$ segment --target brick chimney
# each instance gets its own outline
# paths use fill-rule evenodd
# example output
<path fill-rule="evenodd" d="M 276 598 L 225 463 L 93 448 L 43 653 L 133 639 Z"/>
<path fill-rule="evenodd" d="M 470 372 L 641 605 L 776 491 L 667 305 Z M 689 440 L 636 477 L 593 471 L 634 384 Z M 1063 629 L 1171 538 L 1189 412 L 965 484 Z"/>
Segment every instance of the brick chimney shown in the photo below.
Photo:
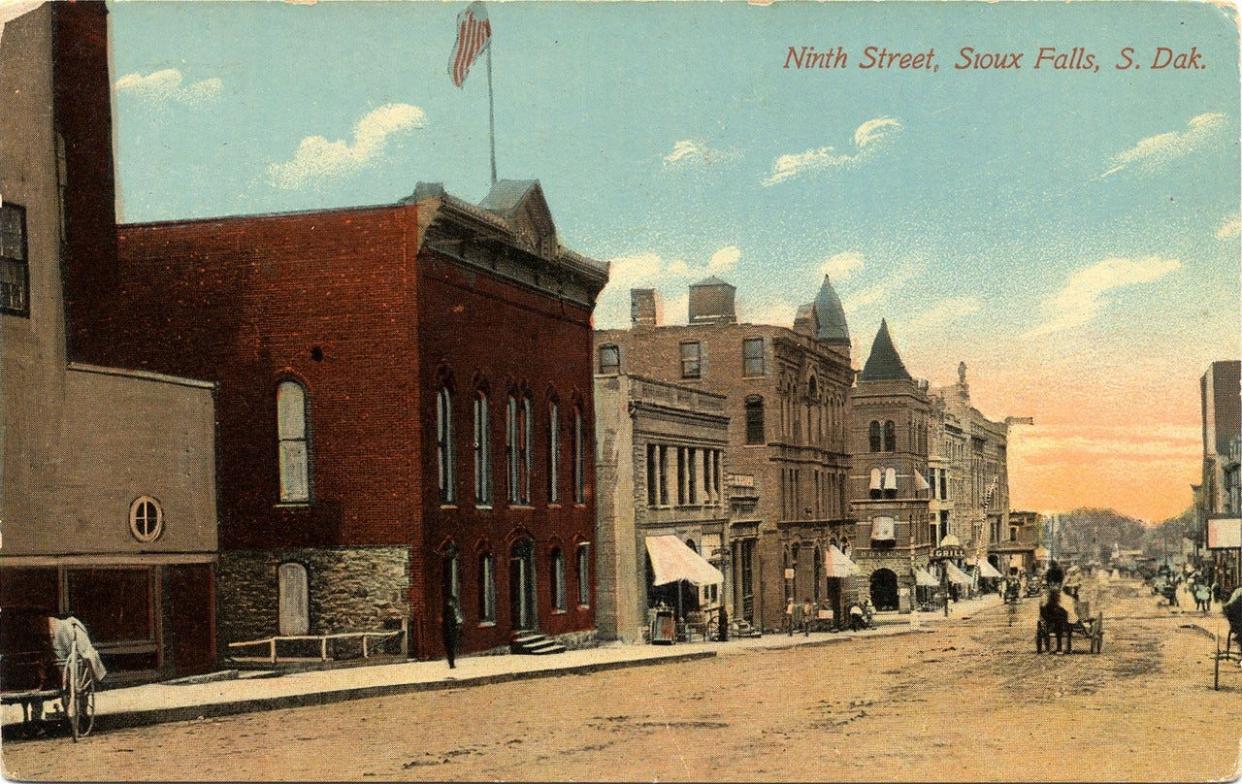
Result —
<path fill-rule="evenodd" d="M 659 326 L 663 319 L 663 303 L 659 292 L 654 289 L 631 289 L 631 321 L 633 325 L 654 326 Z"/>

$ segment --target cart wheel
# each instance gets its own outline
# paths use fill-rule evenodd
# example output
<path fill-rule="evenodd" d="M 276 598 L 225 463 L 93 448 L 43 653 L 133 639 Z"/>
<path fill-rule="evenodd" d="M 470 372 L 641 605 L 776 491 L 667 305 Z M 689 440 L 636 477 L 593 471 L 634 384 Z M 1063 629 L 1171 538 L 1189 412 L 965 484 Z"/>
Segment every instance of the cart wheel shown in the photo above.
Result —
<path fill-rule="evenodd" d="M 79 668 L 78 685 L 76 699 L 76 708 L 79 736 L 84 738 L 92 731 L 95 718 L 95 698 L 96 686 L 92 669 L 88 663 L 84 663 Z"/>
<path fill-rule="evenodd" d="M 61 701 L 66 720 L 69 725 L 73 740 L 76 743 L 80 736 L 78 702 L 79 674 L 79 662 L 75 655 L 71 654 L 65 663 L 62 675 L 62 682 Z"/>

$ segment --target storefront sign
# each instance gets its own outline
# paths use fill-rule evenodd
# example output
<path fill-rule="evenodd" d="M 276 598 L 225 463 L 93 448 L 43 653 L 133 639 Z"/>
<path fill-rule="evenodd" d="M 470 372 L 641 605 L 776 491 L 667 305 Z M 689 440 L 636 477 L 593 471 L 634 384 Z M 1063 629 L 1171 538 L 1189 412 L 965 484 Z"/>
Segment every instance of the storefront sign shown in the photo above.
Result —
<path fill-rule="evenodd" d="M 753 475 L 729 474 L 726 477 L 726 484 L 733 487 L 748 488 L 753 488 L 755 484 Z"/>
<path fill-rule="evenodd" d="M 1208 519 L 1207 524 L 1207 548 L 1212 550 L 1225 549 L 1237 549 L 1242 548 L 1242 518 L 1222 518 L 1220 519 Z"/>
<path fill-rule="evenodd" d="M 789 580 L 795 579 L 795 570 L 792 568 L 785 568 L 784 571 L 784 579 Z"/>
<path fill-rule="evenodd" d="M 964 558 L 965 554 L 964 548 L 957 546 L 936 547 L 932 552 L 930 556 L 932 560 L 952 560 Z"/>

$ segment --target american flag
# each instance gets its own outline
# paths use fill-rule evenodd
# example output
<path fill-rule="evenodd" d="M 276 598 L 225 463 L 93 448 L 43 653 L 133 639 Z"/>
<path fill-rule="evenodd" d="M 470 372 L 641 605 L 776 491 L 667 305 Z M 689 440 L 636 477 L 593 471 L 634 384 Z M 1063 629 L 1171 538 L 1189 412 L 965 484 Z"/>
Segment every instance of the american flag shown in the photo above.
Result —
<path fill-rule="evenodd" d="M 457 23 L 458 34 L 449 65 L 449 75 L 454 85 L 458 88 L 462 87 L 472 65 L 480 54 L 490 45 L 491 29 L 483 3 L 475 0 L 458 16 Z"/>

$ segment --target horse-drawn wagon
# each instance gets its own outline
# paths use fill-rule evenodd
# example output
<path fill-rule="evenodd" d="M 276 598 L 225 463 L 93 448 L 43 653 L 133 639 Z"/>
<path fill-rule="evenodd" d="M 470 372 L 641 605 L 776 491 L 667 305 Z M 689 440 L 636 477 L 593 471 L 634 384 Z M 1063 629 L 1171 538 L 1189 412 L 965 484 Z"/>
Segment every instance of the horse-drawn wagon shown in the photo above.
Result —
<path fill-rule="evenodd" d="M 31 608 L 2 608 L 0 612 L 0 704 L 22 706 L 24 724 L 40 720 L 45 702 L 58 701 L 60 714 L 67 723 L 74 741 L 90 733 L 94 725 L 96 684 L 107 673 L 91 645 L 85 629 L 77 619 L 50 617 L 46 610 Z"/>

